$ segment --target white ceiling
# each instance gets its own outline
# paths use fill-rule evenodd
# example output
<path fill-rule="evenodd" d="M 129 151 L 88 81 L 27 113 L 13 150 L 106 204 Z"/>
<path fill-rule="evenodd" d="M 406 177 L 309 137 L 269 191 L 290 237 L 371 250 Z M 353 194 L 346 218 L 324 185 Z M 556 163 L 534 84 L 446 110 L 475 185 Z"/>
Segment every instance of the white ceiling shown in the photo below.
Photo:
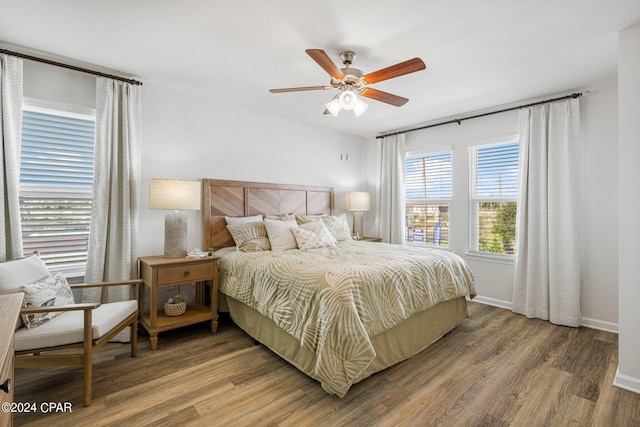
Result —
<path fill-rule="evenodd" d="M 236 102 L 305 122 L 365 136 L 369 136 L 438 119 L 520 101 L 582 89 L 617 79 L 617 32 L 640 22 L 640 0 L 429 0 L 341 0 L 218 0 L 0 0 L 0 43 L 15 45 L 135 75 L 148 85 L 158 84 L 210 92 L 225 101 Z M 369 110 L 359 118 L 343 112 L 339 118 L 321 114 L 334 92 L 322 91 L 271 94 L 270 88 L 328 85 L 330 78 L 304 51 L 308 48 L 324 49 L 339 66 L 339 52 L 352 49 L 358 55 L 353 65 L 367 73 L 417 56 L 423 59 L 428 69 L 377 84 L 373 87 L 411 99 L 404 107 L 397 107 L 371 100 Z"/>

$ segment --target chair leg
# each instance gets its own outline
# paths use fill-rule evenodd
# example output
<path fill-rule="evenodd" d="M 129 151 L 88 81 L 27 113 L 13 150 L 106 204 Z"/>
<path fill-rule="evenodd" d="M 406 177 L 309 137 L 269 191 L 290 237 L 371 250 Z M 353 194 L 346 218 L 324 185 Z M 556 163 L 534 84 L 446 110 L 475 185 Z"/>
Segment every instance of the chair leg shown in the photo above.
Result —
<path fill-rule="evenodd" d="M 131 357 L 137 357 L 137 340 L 138 324 L 137 317 L 135 318 L 131 326 Z"/>
<path fill-rule="evenodd" d="M 93 351 L 92 332 L 92 314 L 91 310 L 85 310 L 84 315 L 84 334 L 83 353 L 84 351 L 83 360 L 83 369 L 84 373 L 83 378 L 83 406 L 90 406 L 92 401 L 92 355 Z"/>
<path fill-rule="evenodd" d="M 84 365 L 83 388 L 83 404 L 85 407 L 91 405 L 92 401 L 92 357 L 91 353 L 84 355 Z"/>

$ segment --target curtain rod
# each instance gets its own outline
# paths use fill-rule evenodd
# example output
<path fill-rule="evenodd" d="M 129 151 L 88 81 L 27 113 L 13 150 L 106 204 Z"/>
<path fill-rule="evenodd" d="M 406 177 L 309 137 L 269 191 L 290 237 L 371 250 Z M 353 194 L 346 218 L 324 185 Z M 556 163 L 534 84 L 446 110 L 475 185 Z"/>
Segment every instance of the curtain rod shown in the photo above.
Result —
<path fill-rule="evenodd" d="M 578 98 L 584 95 L 582 92 L 577 92 L 564 96 L 532 103 L 503 109 L 471 116 L 458 119 L 454 119 L 429 125 L 419 127 L 376 136 L 376 139 L 381 139 L 385 137 L 392 136 L 425 129 L 448 124 L 456 123 L 460 125 L 462 121 L 491 115 L 511 111 L 558 101 L 573 98 Z"/>
<path fill-rule="evenodd" d="M 105 73 L 58 62 L 50 60 L 16 52 L 4 49 L 0 49 L 0 53 L 18 57 L 47 64 L 69 69 L 86 73 L 109 78 L 125 82 L 136 85 L 142 85 L 143 83 L 139 81 Z"/>

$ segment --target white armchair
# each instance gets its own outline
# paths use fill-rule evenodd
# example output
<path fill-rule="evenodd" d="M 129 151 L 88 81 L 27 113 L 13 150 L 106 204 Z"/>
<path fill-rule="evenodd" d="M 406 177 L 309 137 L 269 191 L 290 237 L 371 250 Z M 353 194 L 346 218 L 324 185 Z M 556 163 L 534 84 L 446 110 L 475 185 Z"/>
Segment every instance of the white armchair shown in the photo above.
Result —
<path fill-rule="evenodd" d="M 75 303 L 55 304 L 56 296 L 37 307 L 22 308 L 21 313 L 32 317 L 47 316 L 37 327 L 26 327 L 21 318 L 17 320 L 17 327 L 15 337 L 15 368 L 47 367 L 77 365 L 84 367 L 83 394 L 83 405 L 90 406 L 92 399 L 92 355 L 117 334 L 127 327 L 131 327 L 131 357 L 137 357 L 137 328 L 138 306 L 136 299 L 136 287 L 141 283 L 140 279 L 130 281 L 74 285 L 69 286 L 74 289 L 120 285 L 127 285 L 131 287 L 130 300 L 104 304 L 96 303 Z M 0 294 L 20 292 L 28 285 L 41 282 L 51 276 L 46 266 L 36 254 L 22 259 L 0 263 Z M 52 292 L 60 294 L 59 290 L 47 290 Z M 74 348 L 78 348 L 77 352 L 68 352 Z"/>

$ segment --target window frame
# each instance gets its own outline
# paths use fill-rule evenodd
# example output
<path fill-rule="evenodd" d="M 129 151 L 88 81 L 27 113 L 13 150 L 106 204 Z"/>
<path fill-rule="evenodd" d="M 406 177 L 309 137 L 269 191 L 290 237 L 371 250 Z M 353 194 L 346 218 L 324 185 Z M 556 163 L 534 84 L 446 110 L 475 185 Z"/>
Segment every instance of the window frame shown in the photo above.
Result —
<path fill-rule="evenodd" d="M 23 100 L 23 111 L 61 116 L 75 119 L 88 120 L 93 121 L 94 125 L 94 148 L 95 146 L 95 133 L 96 109 L 83 106 L 25 97 Z M 21 179 L 19 188 L 21 215 L 23 207 L 22 202 L 23 197 L 73 198 L 80 197 L 92 200 L 93 194 L 93 181 L 90 188 L 80 186 L 76 187 L 50 186 L 42 186 L 30 183 L 23 183 Z M 86 261 L 70 264 L 61 264 L 57 265 L 48 261 L 46 257 L 42 258 L 47 264 L 48 269 L 52 272 L 58 272 L 69 278 L 74 277 L 83 277 L 86 267 Z M 88 243 L 88 230 L 87 232 L 87 245 Z M 22 165 L 22 155 L 20 160 Z"/>
<path fill-rule="evenodd" d="M 468 146 L 468 167 L 469 175 L 468 198 L 468 213 L 469 217 L 468 234 L 468 248 L 467 255 L 473 258 L 511 264 L 515 262 L 515 249 L 513 254 L 480 251 L 478 247 L 479 241 L 479 212 L 478 207 L 479 203 L 507 203 L 511 202 L 518 203 L 518 193 L 514 196 L 477 196 L 477 152 L 478 148 L 490 146 L 496 146 L 505 144 L 518 143 L 518 175 L 520 168 L 520 151 L 521 143 L 519 134 L 514 134 L 489 140 L 482 141 Z M 516 187 L 519 192 L 519 181 L 520 177 L 518 176 L 518 182 Z M 516 244 L 514 235 L 514 250 Z"/>
<path fill-rule="evenodd" d="M 434 149 L 406 152 L 404 162 L 405 171 L 404 184 L 404 209 L 403 213 L 404 217 L 405 230 L 404 244 L 410 246 L 448 251 L 453 251 L 452 244 L 451 228 L 452 220 L 452 204 L 454 197 L 453 173 L 454 157 L 453 147 L 449 146 L 445 146 Z M 450 162 L 451 184 L 450 190 L 451 194 L 450 198 L 442 197 L 437 197 L 431 198 L 427 197 L 414 200 L 421 200 L 418 204 L 429 205 L 447 205 L 448 209 L 447 216 L 448 216 L 447 225 L 447 246 L 442 245 L 428 244 L 425 234 L 425 243 L 417 242 L 408 242 L 407 207 L 411 205 L 408 202 L 409 198 L 406 196 L 407 176 L 406 165 L 407 167 L 407 161 L 410 157 L 434 155 L 439 153 L 448 153 Z"/>

